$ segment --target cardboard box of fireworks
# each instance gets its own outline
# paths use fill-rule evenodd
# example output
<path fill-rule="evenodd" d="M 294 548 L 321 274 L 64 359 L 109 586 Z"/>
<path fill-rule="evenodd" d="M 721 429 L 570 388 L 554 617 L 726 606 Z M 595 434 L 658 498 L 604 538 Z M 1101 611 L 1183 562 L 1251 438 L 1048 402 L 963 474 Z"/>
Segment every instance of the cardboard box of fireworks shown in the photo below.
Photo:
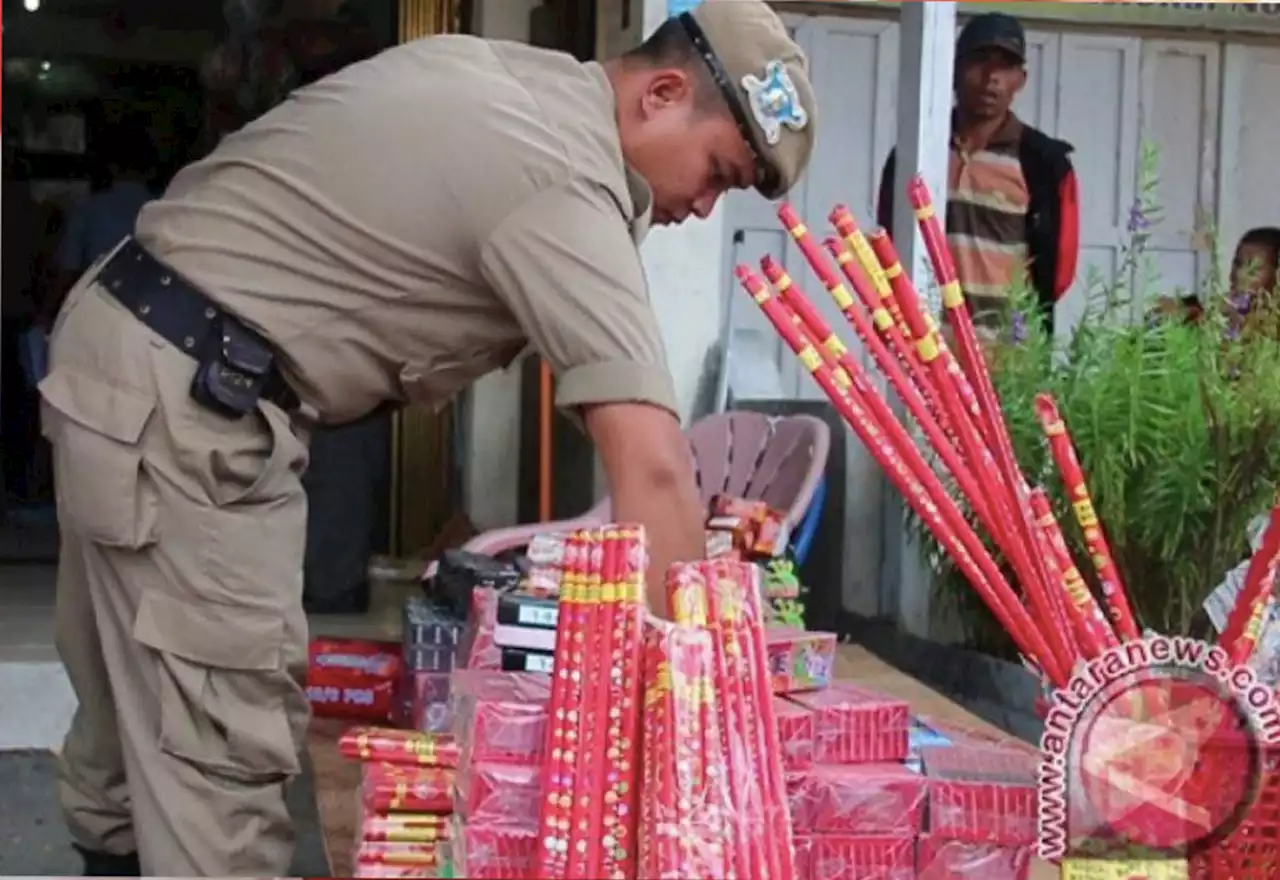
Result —
<path fill-rule="evenodd" d="M 311 738 L 318 797 L 332 870 L 336 876 L 457 877 L 661 876 L 823 878 L 1020 878 L 1050 876 L 1032 864 L 1035 823 L 1035 751 L 984 726 L 950 703 L 853 646 L 837 646 L 835 636 L 802 629 L 799 587 L 785 562 L 755 564 L 734 553 L 673 569 L 667 581 L 674 623 L 651 620 L 643 612 L 644 546 L 635 529 L 608 528 L 538 541 L 515 563 L 449 554 L 429 593 L 406 604 L 402 646 L 320 642 L 314 645 L 312 694 L 318 715 L 337 716 Z"/>

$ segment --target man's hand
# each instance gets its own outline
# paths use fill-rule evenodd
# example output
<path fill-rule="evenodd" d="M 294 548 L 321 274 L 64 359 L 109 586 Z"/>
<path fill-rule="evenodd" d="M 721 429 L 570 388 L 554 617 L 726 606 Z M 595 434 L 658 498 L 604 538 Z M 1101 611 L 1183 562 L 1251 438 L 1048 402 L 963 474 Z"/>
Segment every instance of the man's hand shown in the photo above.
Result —
<path fill-rule="evenodd" d="M 666 571 L 672 563 L 700 559 L 705 556 L 705 514 L 697 486 L 689 444 L 675 416 L 662 408 L 638 403 L 619 403 L 586 407 L 583 421 L 601 456 L 613 504 L 613 519 L 617 522 L 633 522 L 644 526 L 649 544 L 648 596 L 650 611 L 664 619 L 668 614 L 665 587 Z"/>

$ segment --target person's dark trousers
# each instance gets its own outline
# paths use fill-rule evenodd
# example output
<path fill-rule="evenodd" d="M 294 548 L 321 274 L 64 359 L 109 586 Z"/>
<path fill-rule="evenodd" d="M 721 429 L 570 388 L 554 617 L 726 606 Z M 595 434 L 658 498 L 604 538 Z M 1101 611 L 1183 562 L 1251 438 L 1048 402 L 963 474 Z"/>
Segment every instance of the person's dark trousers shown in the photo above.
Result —
<path fill-rule="evenodd" d="M 32 326 L 28 319 L 4 319 L 0 324 L 0 458 L 3 464 L 3 493 L 19 501 L 30 500 L 29 475 L 39 433 L 39 418 L 38 393 L 31 387 L 23 370 L 20 352 L 24 333 Z"/>
<path fill-rule="evenodd" d="M 315 430 L 310 443 L 310 463 L 303 482 L 308 498 L 308 522 L 304 571 L 304 605 L 310 613 L 363 613 L 369 606 L 368 562 L 377 548 L 377 536 L 385 532 L 390 456 L 391 416 L 384 413 L 347 426 Z"/>

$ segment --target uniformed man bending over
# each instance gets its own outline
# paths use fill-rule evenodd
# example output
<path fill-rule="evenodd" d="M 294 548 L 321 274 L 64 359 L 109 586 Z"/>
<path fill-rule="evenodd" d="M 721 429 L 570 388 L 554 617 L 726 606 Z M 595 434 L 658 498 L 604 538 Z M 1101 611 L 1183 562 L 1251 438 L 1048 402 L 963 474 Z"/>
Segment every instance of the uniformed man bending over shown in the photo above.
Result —
<path fill-rule="evenodd" d="M 772 198 L 786 193 L 807 165 L 817 121 L 805 58 L 774 13 L 760 0 L 712 0 L 666 24 L 641 49 L 604 66 L 525 46 L 450 35 L 399 46 L 301 90 L 177 176 L 164 197 L 143 209 L 134 236 L 89 270 L 68 297 L 53 338 L 51 372 L 41 385 L 46 431 L 54 443 L 63 540 L 58 589 L 58 645 L 80 703 L 62 755 L 61 796 L 71 830 L 92 874 L 284 876 L 293 844 L 283 785 L 296 774 L 309 711 L 299 679 L 306 657 L 306 627 L 301 605 L 306 425 L 348 422 L 388 403 L 442 403 L 531 344 L 558 374 L 558 405 L 579 417 L 600 451 L 617 519 L 643 523 L 651 540 L 652 571 L 702 554 L 702 509 L 637 248 L 648 227 L 707 215 L 726 189 L 753 186 Z M 651 590 L 650 603 L 663 614 L 661 590 Z"/>

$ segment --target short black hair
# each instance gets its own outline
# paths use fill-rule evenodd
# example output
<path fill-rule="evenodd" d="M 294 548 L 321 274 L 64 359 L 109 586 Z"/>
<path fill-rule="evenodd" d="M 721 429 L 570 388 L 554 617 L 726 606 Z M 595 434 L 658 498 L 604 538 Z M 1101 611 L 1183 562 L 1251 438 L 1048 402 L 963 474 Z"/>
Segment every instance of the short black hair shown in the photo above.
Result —
<path fill-rule="evenodd" d="M 1258 227 L 1251 229 L 1242 236 L 1237 246 L 1237 250 L 1243 245 L 1255 245 L 1265 248 L 1269 251 L 1273 264 L 1280 265 L 1280 228 L 1272 227 Z"/>
<path fill-rule="evenodd" d="M 676 67 L 687 71 L 695 76 L 698 84 L 696 98 L 699 105 L 722 95 L 710 70 L 678 17 L 671 17 L 665 21 L 639 46 L 628 51 L 623 57 L 625 61 L 651 67 Z"/>

